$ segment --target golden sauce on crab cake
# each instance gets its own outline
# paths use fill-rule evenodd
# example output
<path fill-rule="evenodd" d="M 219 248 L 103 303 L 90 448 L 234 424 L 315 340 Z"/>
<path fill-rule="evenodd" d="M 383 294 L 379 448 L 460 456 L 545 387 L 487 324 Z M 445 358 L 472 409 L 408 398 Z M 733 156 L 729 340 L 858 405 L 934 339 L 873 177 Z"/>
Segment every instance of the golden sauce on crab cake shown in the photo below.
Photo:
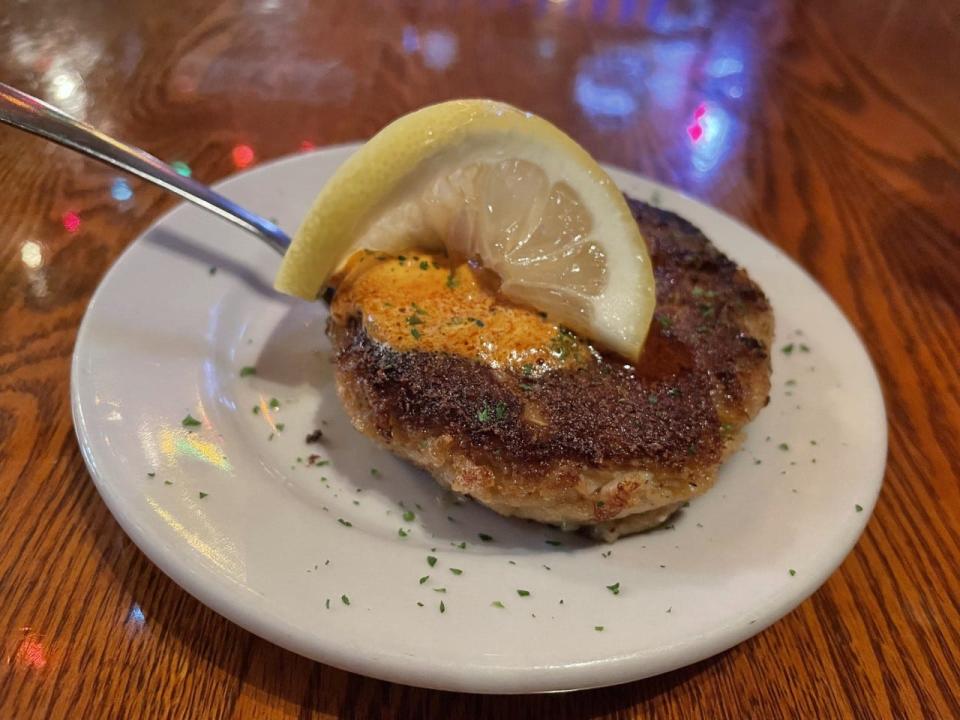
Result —
<path fill-rule="evenodd" d="M 495 281 L 464 263 L 453 264 L 446 256 L 420 252 L 396 257 L 362 250 L 349 259 L 337 282 L 338 288 L 331 306 L 335 321 L 342 323 L 351 315 L 359 314 L 370 337 L 399 351 L 442 352 L 474 360 L 494 368 L 532 375 L 581 364 L 590 357 L 590 348 L 565 329 L 551 322 L 546 314 L 510 303 L 495 291 Z"/>

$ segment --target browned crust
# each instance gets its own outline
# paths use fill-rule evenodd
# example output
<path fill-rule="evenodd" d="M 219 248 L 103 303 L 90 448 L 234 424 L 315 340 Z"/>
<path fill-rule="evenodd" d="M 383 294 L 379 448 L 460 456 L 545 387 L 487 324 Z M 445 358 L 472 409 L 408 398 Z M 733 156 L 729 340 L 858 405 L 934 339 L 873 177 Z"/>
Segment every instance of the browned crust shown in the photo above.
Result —
<path fill-rule="evenodd" d="M 673 214 L 630 199 L 630 205 L 652 253 L 657 289 L 657 316 L 640 362 L 634 368 L 615 355 L 600 355 L 579 368 L 549 371 L 537 378 L 496 370 L 466 358 L 442 353 L 400 352 L 369 337 L 357 316 L 342 324 L 331 322 L 329 330 L 337 350 L 338 381 L 342 397 L 358 428 L 432 472 L 440 481 L 472 495 L 500 511 L 548 521 L 600 522 L 668 506 L 706 490 L 712 483 L 717 465 L 737 444 L 740 430 L 764 405 L 768 397 L 773 319 L 766 296 L 744 271 L 715 248 L 694 225 Z M 544 503 L 554 503 L 558 512 L 544 511 Z"/>

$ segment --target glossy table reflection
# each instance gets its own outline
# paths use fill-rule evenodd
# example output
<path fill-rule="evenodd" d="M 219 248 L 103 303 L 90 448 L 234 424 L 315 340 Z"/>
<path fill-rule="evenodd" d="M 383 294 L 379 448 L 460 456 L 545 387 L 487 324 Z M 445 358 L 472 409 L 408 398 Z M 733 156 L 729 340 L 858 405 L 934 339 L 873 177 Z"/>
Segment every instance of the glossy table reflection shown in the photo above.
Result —
<path fill-rule="evenodd" d="M 725 209 L 779 244 L 822 283 L 862 333 L 884 383 L 891 425 L 889 471 L 875 517 L 853 554 L 820 592 L 774 628 L 716 658 L 664 676 L 615 688 L 551 697 L 497 698 L 422 691 L 357 677 L 292 655 L 239 629 L 200 605 L 160 573 L 119 530 L 89 480 L 73 435 L 68 399 L 68 366 L 77 325 L 100 277 L 129 241 L 175 202 L 160 191 L 31 137 L 0 127 L 0 547 L 0 717 L 610 717 L 959 716 L 960 659 L 960 492 L 957 430 L 960 421 L 960 143 L 960 29 L 956 9 L 940 3 L 750 0 L 433 0 L 426 2 L 309 2 L 305 0 L 229 0 L 223 3 L 73 3 L 53 1 L 7 7 L 0 17 L 0 77 L 209 181 L 278 156 L 368 136 L 397 115 L 427 103 L 458 96 L 494 96 L 542 114 L 578 138 L 599 159 L 648 174 Z"/>

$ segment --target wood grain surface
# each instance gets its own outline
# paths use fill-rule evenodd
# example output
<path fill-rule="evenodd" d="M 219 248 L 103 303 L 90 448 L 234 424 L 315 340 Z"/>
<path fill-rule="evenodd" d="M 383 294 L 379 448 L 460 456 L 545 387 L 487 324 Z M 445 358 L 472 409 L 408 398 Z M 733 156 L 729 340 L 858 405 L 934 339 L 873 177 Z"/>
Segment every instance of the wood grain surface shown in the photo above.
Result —
<path fill-rule="evenodd" d="M 243 167 L 311 147 L 367 137 L 393 118 L 426 103 L 459 96 L 494 96 L 544 115 L 578 138 L 595 156 L 672 184 L 733 214 L 778 244 L 819 280 L 859 330 L 881 374 L 890 421 L 889 469 L 876 512 L 857 548 L 820 591 L 787 618 L 736 648 L 690 668 L 624 686 L 558 696 L 486 697 L 414 689 L 355 676 L 293 655 L 240 629 L 201 605 L 162 574 L 125 536 L 98 496 L 80 456 L 69 412 L 68 369 L 78 323 L 103 272 L 136 235 L 175 203 L 160 191 L 9 128 L 0 131 L 0 718 L 419 718 L 960 717 L 960 439 L 960 7 L 955 1 L 781 0 L 431 0 L 423 2 L 271 0 L 12 3 L 0 6 L 0 77 L 166 159 L 186 163 L 201 181 L 215 181 Z"/>

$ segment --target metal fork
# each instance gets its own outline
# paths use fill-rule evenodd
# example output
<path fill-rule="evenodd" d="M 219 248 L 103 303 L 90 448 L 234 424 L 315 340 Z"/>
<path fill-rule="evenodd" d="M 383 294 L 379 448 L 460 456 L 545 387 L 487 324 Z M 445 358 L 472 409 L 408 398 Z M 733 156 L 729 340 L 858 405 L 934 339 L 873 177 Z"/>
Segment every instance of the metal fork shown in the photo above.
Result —
<path fill-rule="evenodd" d="M 291 239 L 276 225 L 236 204 L 205 185 L 178 173 L 168 165 L 145 151 L 117 140 L 74 118 L 37 98 L 0 82 L 0 121 L 52 141 L 149 181 L 233 223 L 256 236 L 282 255 L 290 245 Z"/>

